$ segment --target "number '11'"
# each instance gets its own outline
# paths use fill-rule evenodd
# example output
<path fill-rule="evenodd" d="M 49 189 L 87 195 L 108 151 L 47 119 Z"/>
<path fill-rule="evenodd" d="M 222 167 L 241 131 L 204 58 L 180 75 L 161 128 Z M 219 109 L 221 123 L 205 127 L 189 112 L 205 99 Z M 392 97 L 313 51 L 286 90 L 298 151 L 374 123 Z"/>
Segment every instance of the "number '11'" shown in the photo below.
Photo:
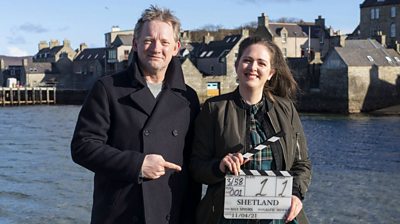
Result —
<path fill-rule="evenodd" d="M 265 179 L 262 181 L 261 182 L 262 186 L 259 193 L 258 193 L 254 196 L 264 196 L 267 194 L 262 194 L 264 188 L 266 183 L 267 183 L 268 179 L 267 177 L 266 179 Z M 288 182 L 287 180 L 283 182 L 282 183 L 283 187 L 282 192 L 277 195 L 279 196 L 283 196 L 283 194 L 286 188 Z"/>

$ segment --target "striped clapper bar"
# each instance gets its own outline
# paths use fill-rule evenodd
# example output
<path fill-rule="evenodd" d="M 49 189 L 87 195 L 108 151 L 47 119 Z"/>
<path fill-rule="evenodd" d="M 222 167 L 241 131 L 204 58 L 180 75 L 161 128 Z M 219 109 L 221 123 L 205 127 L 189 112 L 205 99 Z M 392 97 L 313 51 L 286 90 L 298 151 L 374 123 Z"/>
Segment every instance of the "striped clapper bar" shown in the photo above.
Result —
<path fill-rule="evenodd" d="M 258 145 L 244 154 L 243 157 L 244 159 L 248 159 L 258 152 L 264 149 L 269 145 L 277 141 L 282 137 L 284 136 L 284 132 L 281 131 L 276 134 L 268 139 L 264 142 Z"/>

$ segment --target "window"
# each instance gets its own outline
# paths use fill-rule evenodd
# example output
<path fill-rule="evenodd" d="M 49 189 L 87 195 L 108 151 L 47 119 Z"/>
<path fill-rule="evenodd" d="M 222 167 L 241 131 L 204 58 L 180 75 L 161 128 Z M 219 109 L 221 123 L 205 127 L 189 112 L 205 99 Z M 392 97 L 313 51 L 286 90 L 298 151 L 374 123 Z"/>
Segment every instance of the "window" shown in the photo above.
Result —
<path fill-rule="evenodd" d="M 206 57 L 210 57 L 212 55 L 213 51 L 211 51 L 207 53 Z"/>
<path fill-rule="evenodd" d="M 400 63 L 400 59 L 398 57 L 394 57 L 394 58 L 396 61 L 396 62 Z"/>
<path fill-rule="evenodd" d="M 129 55 L 129 50 L 124 50 L 124 55 Z"/>
<path fill-rule="evenodd" d="M 116 59 L 116 51 L 114 50 L 109 50 L 108 54 L 109 52 L 109 59 Z"/>
<path fill-rule="evenodd" d="M 396 27 L 394 23 L 393 22 L 390 26 L 390 37 L 393 37 L 391 38 L 396 37 Z"/>
<path fill-rule="evenodd" d="M 215 96 L 220 95 L 220 83 L 218 82 L 210 82 L 208 83 L 207 84 L 207 96 Z"/>
<path fill-rule="evenodd" d="M 282 36 L 282 42 L 285 43 L 287 42 L 287 33 L 282 33 L 281 38 Z"/>
<path fill-rule="evenodd" d="M 379 19 L 380 9 L 378 8 L 372 8 L 370 12 L 371 12 L 371 17 L 372 21 L 374 19 Z"/>
<path fill-rule="evenodd" d="M 392 6 L 391 9 L 391 17 L 396 17 L 396 7 Z"/>
<path fill-rule="evenodd" d="M 200 56 L 200 57 L 204 57 L 207 52 L 208 51 L 203 51 Z"/>
<path fill-rule="evenodd" d="M 391 64 L 393 63 L 393 60 L 389 57 L 387 56 L 385 57 L 387 61 Z"/>
<path fill-rule="evenodd" d="M 367 57 L 370 62 L 374 62 L 374 59 L 370 56 L 368 55 Z"/>

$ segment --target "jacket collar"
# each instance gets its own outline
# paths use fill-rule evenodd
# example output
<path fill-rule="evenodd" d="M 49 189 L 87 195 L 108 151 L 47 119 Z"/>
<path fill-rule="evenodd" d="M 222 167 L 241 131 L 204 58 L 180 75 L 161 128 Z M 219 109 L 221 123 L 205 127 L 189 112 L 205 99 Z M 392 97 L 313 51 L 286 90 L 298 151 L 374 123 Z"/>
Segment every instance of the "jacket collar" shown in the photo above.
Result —
<path fill-rule="evenodd" d="M 237 106 L 248 111 L 249 107 L 247 104 L 243 103 L 243 101 L 239 91 L 239 87 L 238 87 L 234 90 L 233 95 L 234 93 L 234 101 Z M 265 102 L 262 108 L 263 113 L 264 112 L 267 112 L 272 108 L 273 104 L 268 98 L 264 96 Z"/>
<path fill-rule="evenodd" d="M 177 89 L 181 90 L 186 91 L 186 86 L 184 81 L 184 77 L 180 62 L 178 57 L 172 57 L 172 59 L 168 66 L 165 77 L 164 82 L 164 87 L 172 89 Z M 141 85 L 139 86 L 143 87 L 147 86 L 146 82 L 143 76 L 143 73 L 139 65 L 138 59 L 137 52 L 134 52 L 133 58 L 132 62 L 129 67 L 129 78 L 130 76 L 132 86 L 136 86 Z"/>

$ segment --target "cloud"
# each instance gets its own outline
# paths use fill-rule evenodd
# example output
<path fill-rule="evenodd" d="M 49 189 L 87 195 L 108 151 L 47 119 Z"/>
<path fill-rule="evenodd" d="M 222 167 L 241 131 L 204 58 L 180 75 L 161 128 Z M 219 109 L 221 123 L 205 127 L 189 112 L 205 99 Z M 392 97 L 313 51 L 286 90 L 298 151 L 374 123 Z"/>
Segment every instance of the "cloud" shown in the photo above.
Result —
<path fill-rule="evenodd" d="M 8 44 L 25 44 L 26 42 L 25 38 L 22 36 L 8 36 L 7 39 L 8 40 Z"/>
<path fill-rule="evenodd" d="M 17 28 L 21 31 L 32 33 L 44 33 L 48 31 L 49 30 L 45 28 L 40 25 L 33 24 L 29 23 L 26 23 L 21 25 Z"/>
<path fill-rule="evenodd" d="M 9 47 L 7 47 L 7 51 L 8 51 L 7 55 L 10 56 L 28 56 L 29 54 L 28 52 L 17 47 L 13 46 Z"/>

